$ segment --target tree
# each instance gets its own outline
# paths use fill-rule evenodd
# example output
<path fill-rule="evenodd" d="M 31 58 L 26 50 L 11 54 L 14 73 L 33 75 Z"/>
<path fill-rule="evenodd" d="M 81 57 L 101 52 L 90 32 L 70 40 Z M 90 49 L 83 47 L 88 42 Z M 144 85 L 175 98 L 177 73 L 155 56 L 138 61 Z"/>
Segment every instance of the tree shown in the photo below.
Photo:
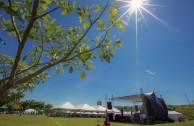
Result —
<path fill-rule="evenodd" d="M 21 110 L 22 108 L 21 103 L 18 101 L 11 101 L 13 102 L 9 102 L 7 106 L 9 110 Z"/>
<path fill-rule="evenodd" d="M 122 23 L 122 18 L 118 17 L 119 10 L 116 3 L 107 1 L 107 3 L 103 6 L 98 4 L 94 5 L 78 6 L 79 1 L 55 0 L 25 0 L 21 2 L 16 0 L 12 1 L 8 0 L 8 2 L 0 1 L 0 10 L 3 11 L 3 15 L 0 15 L 0 26 L 1 30 L 5 31 L 10 35 L 15 37 L 15 42 L 18 48 L 13 57 L 1 53 L 0 72 L 1 72 L 0 79 L 0 105 L 10 101 L 9 98 L 15 97 L 19 99 L 24 95 L 27 90 L 32 89 L 36 86 L 36 84 L 45 82 L 49 77 L 49 71 L 52 67 L 56 67 L 56 74 L 67 69 L 72 74 L 75 68 L 81 71 L 80 78 L 84 79 L 87 71 L 94 68 L 92 61 L 99 58 L 102 61 L 110 62 L 110 58 L 116 53 L 116 49 L 123 44 L 118 37 L 114 41 L 110 40 L 112 30 L 117 27 L 125 31 L 125 28 Z M 68 27 L 56 22 L 59 20 L 64 20 L 64 25 L 66 20 L 71 17 L 77 17 L 78 22 Z M 55 17 L 54 12 L 61 13 L 61 17 Z M 0 46 L 5 46 L 7 45 L 5 40 L 0 39 L 3 44 Z M 26 45 L 33 45 L 30 49 Z M 10 62 L 5 61 L 10 58 Z M 96 33 L 94 35 L 90 33 Z"/>
<path fill-rule="evenodd" d="M 45 106 L 45 103 L 40 101 L 30 100 L 25 100 L 27 101 L 22 101 L 20 102 L 23 110 L 30 109 L 43 110 Z"/>
<path fill-rule="evenodd" d="M 49 77 L 49 75 L 45 73 L 41 73 L 40 76 L 41 77 L 34 77 L 34 78 L 29 80 L 27 83 L 18 84 L 17 86 L 12 86 L 8 91 L 3 94 L 1 94 L 0 106 L 4 105 L 5 104 L 14 101 L 16 102 L 20 100 L 25 94 L 27 90 L 32 90 L 36 85 L 37 84 L 41 82 L 39 81 L 43 82 L 47 80 L 45 79 Z M 7 77 L 7 75 L 9 75 L 12 68 L 13 62 L 14 64 L 14 59 L 12 57 L 5 55 L 0 54 L 0 66 L 1 64 L 0 75 L 1 75 L 0 77 Z M 20 71 L 27 68 L 27 64 L 24 63 L 26 62 L 20 61 L 18 65 L 18 71 Z M 6 83 L 1 83 L 0 85 L 0 89 L 1 89 L 5 86 L 4 84 Z M 33 70 L 30 70 L 26 73 L 28 74 L 34 72 Z M 25 75 L 21 74 L 17 77 L 21 76 L 21 77 Z"/>
<path fill-rule="evenodd" d="M 46 104 L 45 109 L 45 111 L 48 111 L 46 112 L 50 111 L 53 106 L 52 104 Z"/>

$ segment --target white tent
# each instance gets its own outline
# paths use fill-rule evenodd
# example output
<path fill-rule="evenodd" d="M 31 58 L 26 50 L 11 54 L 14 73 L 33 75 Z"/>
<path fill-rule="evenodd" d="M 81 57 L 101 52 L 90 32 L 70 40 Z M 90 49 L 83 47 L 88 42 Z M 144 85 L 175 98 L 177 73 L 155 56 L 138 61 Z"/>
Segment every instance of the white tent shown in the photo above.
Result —
<path fill-rule="evenodd" d="M 176 111 L 168 111 L 168 117 L 172 120 L 174 121 L 178 121 L 183 119 L 183 117 L 182 113 L 180 113 Z"/>
<path fill-rule="evenodd" d="M 77 110 L 87 112 L 85 111 L 90 112 L 96 112 L 97 110 L 96 109 L 92 107 L 87 104 L 81 104 L 76 106 Z"/>
<path fill-rule="evenodd" d="M 54 109 L 59 109 L 72 110 L 77 110 L 77 109 L 74 105 L 69 102 L 66 102 L 66 103 L 59 105 L 53 108 Z"/>
<path fill-rule="evenodd" d="M 28 109 L 24 111 L 24 114 L 31 114 L 35 115 L 37 113 L 35 109 Z"/>
<path fill-rule="evenodd" d="M 96 112 L 106 112 L 106 108 L 100 105 L 96 105 L 98 106 L 91 106 L 97 110 Z"/>
<path fill-rule="evenodd" d="M 108 113 L 116 113 L 120 114 L 121 112 L 121 111 L 113 107 L 111 108 L 113 109 L 108 109 Z"/>

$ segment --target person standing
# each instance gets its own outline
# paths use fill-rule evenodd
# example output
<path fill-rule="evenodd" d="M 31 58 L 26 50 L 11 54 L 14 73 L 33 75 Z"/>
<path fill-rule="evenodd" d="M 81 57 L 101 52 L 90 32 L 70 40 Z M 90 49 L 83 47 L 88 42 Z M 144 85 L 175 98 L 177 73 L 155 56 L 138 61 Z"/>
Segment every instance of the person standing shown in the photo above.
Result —
<path fill-rule="evenodd" d="M 104 120 L 104 125 L 102 126 L 110 126 L 110 123 L 108 118 L 106 118 L 105 122 Z"/>

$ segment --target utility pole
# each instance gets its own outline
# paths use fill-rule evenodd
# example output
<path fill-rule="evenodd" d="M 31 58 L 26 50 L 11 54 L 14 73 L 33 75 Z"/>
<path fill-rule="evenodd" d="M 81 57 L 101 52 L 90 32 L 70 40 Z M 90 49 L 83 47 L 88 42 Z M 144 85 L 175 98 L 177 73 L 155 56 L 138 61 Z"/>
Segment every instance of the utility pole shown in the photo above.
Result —
<path fill-rule="evenodd" d="M 190 103 L 186 94 L 185 93 L 186 100 L 187 98 L 188 105 L 190 105 Z"/>

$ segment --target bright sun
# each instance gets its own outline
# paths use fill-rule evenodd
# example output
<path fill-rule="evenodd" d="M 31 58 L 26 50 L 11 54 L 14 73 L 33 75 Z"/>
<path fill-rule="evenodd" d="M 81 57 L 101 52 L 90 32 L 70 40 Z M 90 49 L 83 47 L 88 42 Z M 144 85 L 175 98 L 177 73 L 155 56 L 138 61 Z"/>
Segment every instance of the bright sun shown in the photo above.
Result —
<path fill-rule="evenodd" d="M 119 9 L 126 8 L 127 8 L 125 12 L 121 15 L 115 23 L 117 22 L 126 15 L 128 16 L 126 16 L 127 18 L 127 22 L 123 22 L 127 25 L 128 25 L 127 23 L 130 19 L 133 16 L 131 15 L 135 15 L 135 22 L 136 32 L 136 36 L 137 38 L 138 23 L 140 18 L 140 22 L 141 21 L 147 22 L 145 20 L 144 13 L 146 13 L 153 17 L 158 21 L 163 24 L 165 25 L 167 24 L 163 21 L 153 13 L 148 10 L 147 7 L 151 7 L 155 6 L 159 7 L 161 5 L 151 4 L 150 1 L 152 0 L 117 0 L 115 1 L 121 2 L 123 6 L 120 6 Z M 112 27 L 112 26 L 113 25 L 109 26 Z"/>
<path fill-rule="evenodd" d="M 141 8 L 145 0 L 132 0 L 131 2 L 130 0 L 130 5 L 133 10 L 136 10 Z"/>
<path fill-rule="evenodd" d="M 126 3 L 127 4 L 120 8 L 122 8 L 129 7 L 128 12 L 132 11 L 132 13 L 135 11 L 139 11 L 146 8 L 143 7 L 149 5 L 149 1 L 151 0 L 118 0 L 118 1 Z"/>
<path fill-rule="evenodd" d="M 136 25 L 137 23 L 139 18 L 142 18 L 143 20 L 144 22 L 145 20 L 143 13 L 144 12 L 148 13 L 150 15 L 163 24 L 167 25 L 166 24 L 165 22 L 164 22 L 159 18 L 148 10 L 147 11 L 146 6 L 149 7 L 154 6 L 158 6 L 160 5 L 150 4 L 150 0 L 115 0 L 123 3 L 125 4 L 119 8 L 121 9 L 122 8 L 128 8 L 121 16 L 119 19 L 128 14 L 130 15 L 128 17 L 130 18 L 134 13 L 136 17 Z"/>

